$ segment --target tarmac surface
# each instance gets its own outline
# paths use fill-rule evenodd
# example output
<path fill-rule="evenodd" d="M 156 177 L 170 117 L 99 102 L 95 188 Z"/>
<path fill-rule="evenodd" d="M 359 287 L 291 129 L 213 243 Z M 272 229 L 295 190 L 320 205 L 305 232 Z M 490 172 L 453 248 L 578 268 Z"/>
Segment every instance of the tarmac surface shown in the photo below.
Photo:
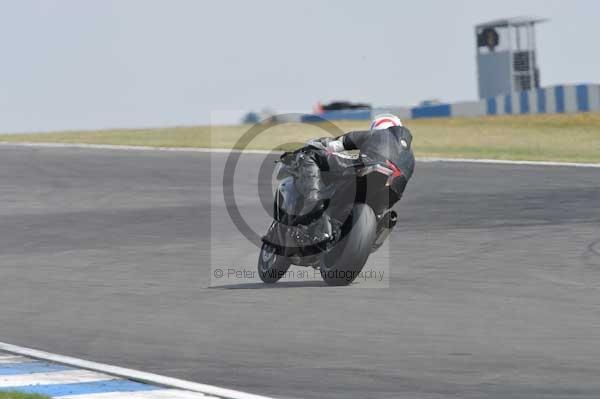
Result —
<path fill-rule="evenodd" d="M 318 280 L 287 279 L 270 288 L 256 281 L 252 274 L 259 250 L 239 233 L 227 215 L 222 200 L 222 173 L 227 154 L 2 147 L 0 155 L 0 341 L 239 390 L 285 398 L 600 398 L 600 170 L 568 167 L 443 163 L 419 163 L 398 210 L 400 221 L 388 244 L 368 261 L 386 273 L 385 284 L 359 282 L 350 287 L 326 287 Z M 257 177 L 264 155 L 242 155 L 233 186 L 240 212 L 258 235 L 268 227 L 269 216 L 258 201 L 257 186 L 268 192 L 270 181 Z M 228 280 L 214 277 L 216 269 L 248 271 L 250 275 Z"/>

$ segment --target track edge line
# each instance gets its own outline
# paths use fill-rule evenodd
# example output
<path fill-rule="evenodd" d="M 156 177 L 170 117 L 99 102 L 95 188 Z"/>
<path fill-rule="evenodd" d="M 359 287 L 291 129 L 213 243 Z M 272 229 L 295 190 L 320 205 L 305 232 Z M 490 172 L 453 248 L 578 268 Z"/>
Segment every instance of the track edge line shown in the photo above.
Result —
<path fill-rule="evenodd" d="M 208 395 L 229 399 L 273 399 L 273 398 L 215 386 L 179 379 L 141 371 L 100 363 L 63 355 L 55 354 L 43 351 L 0 342 L 0 350 L 10 353 L 79 368 L 103 373 L 123 378 L 150 384 L 196 392 Z"/>
<path fill-rule="evenodd" d="M 17 142 L 12 142 L 0 141 L 0 146 L 5 147 L 12 147 L 65 148 L 98 149 L 108 150 L 151 151 L 180 152 L 213 153 L 239 153 L 241 152 L 249 154 L 270 154 L 274 151 L 266 150 L 256 150 L 248 149 L 244 150 L 220 148 L 186 147 L 162 147 L 144 146 L 97 144 L 73 143 Z M 584 168 L 600 168 L 600 163 L 586 163 L 566 162 L 544 161 L 512 160 L 476 158 L 455 158 L 433 157 L 417 157 L 416 160 L 422 162 L 441 162 L 464 163 L 501 164 L 508 165 L 541 166 L 579 167 Z"/>

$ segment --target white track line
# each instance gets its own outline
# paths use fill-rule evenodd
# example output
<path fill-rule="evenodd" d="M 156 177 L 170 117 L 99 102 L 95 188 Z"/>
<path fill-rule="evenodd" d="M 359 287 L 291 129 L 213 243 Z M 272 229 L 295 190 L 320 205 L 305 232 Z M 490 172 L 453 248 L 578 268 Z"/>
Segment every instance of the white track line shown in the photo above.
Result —
<path fill-rule="evenodd" d="M 123 398 L 130 399 L 207 399 L 216 398 L 211 396 L 207 396 L 201 393 L 171 389 L 167 389 L 163 390 L 158 390 L 138 392 L 114 392 L 93 394 L 77 395 L 71 395 L 55 397 L 55 399 L 125 399 Z"/>
<path fill-rule="evenodd" d="M 120 145 L 98 144 L 68 143 L 47 143 L 25 142 L 4 142 L 0 141 L 0 146 L 9 147 L 28 147 L 51 148 L 70 148 L 93 149 L 118 150 L 151 151 L 180 152 L 220 153 L 240 152 L 252 154 L 269 154 L 273 151 L 263 150 L 237 150 L 217 148 L 181 147 L 163 147 L 141 146 Z"/>
<path fill-rule="evenodd" d="M 466 163 L 502 164 L 511 165 L 547 166 L 577 167 L 590 168 L 600 168 L 600 163 L 596 164 L 592 163 L 581 163 L 563 162 L 541 161 L 510 160 L 482 159 L 458 158 L 442 158 L 425 157 L 416 159 L 419 161 L 424 162 L 443 162 Z"/>
<path fill-rule="evenodd" d="M 46 148 L 70 148 L 91 149 L 110 150 L 133 151 L 153 151 L 176 152 L 217 153 L 237 153 L 242 152 L 246 154 L 265 154 L 278 153 L 282 151 L 256 150 L 237 150 L 218 148 L 198 148 L 176 147 L 159 147 L 141 146 L 94 144 L 60 143 L 11 142 L 0 142 L 0 146 L 7 147 L 23 147 Z M 594 168 L 600 168 L 600 163 L 584 163 L 537 161 L 506 160 L 486 159 L 462 158 L 417 157 L 417 161 L 424 162 L 443 162 L 466 163 L 500 164 L 509 165 L 552 166 L 571 167 Z"/>
<path fill-rule="evenodd" d="M 267 397 L 243 392 L 210 385 L 202 384 L 164 376 L 90 361 L 46 352 L 27 348 L 0 342 L 0 350 L 14 354 L 25 356 L 98 372 L 151 384 L 159 385 L 184 390 L 196 392 L 228 399 L 272 399 Z"/>
<path fill-rule="evenodd" d="M 40 373 L 35 373 L 18 375 L 0 376 L 0 387 L 19 387 L 37 385 L 47 385 L 62 384 L 83 383 L 101 381 L 114 380 L 116 377 L 87 370 L 67 370 L 67 371 Z"/>

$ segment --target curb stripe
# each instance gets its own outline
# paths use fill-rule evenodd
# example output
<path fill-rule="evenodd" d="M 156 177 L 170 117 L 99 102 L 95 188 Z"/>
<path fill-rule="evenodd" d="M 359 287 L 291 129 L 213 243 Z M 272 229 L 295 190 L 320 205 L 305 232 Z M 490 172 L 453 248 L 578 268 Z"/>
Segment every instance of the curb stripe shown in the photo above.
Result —
<path fill-rule="evenodd" d="M 25 357 L 19 356 L 9 355 L 7 356 L 0 356 L 0 366 L 1 364 L 14 363 L 20 363 L 24 362 L 31 361 L 31 359 Z"/>
<path fill-rule="evenodd" d="M 273 399 L 266 396 L 257 395 L 216 386 L 198 383 L 125 368 L 85 360 L 51 353 L 10 344 L 6 343 L 0 342 L 0 350 L 10 353 L 62 364 L 103 373 L 159 386 L 174 388 L 205 394 L 228 399 Z"/>
<path fill-rule="evenodd" d="M 0 376 L 15 375 L 37 373 L 45 373 L 50 372 L 72 370 L 72 368 L 63 365 L 37 361 L 31 362 L 7 363 L 0 365 Z"/>
<path fill-rule="evenodd" d="M 6 387 L 0 388 L 0 391 L 17 391 L 30 394 L 38 394 L 53 397 L 59 396 L 92 394 L 108 392 L 126 392 L 149 391 L 160 389 L 158 387 L 133 381 L 116 379 L 118 380 L 110 380 L 89 382 L 81 383 L 63 384 L 35 385 L 12 387 Z M 127 395 L 122 396 L 127 398 Z"/>
<path fill-rule="evenodd" d="M 56 397 L 56 399 L 218 399 L 212 396 L 207 396 L 201 393 L 171 389 L 163 389 L 165 390 L 160 390 L 145 392 L 130 392 L 125 395 L 121 392 L 102 393 L 86 395 L 85 398 L 75 395 L 71 395 Z"/>
<path fill-rule="evenodd" d="M 35 373 L 22 375 L 0 376 L 0 388 L 11 387 L 18 387 L 30 385 L 68 384 L 98 381 L 114 379 L 115 377 L 86 370 L 68 370 L 70 371 L 43 373 Z"/>

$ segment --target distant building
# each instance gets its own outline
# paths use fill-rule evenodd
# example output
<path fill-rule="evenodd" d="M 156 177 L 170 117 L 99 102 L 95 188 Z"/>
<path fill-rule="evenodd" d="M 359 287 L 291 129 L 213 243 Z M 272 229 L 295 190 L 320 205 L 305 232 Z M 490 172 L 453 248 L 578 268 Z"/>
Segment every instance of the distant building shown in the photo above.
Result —
<path fill-rule="evenodd" d="M 312 115 L 301 115 L 301 121 L 312 122 L 324 120 L 368 120 L 381 113 L 391 113 L 403 119 L 430 118 L 473 117 L 503 115 L 551 114 L 585 112 L 600 112 L 600 84 L 585 82 L 574 84 L 558 84 L 542 88 L 536 50 L 535 25 L 546 19 L 527 17 L 515 17 L 478 24 L 475 29 L 479 99 L 474 101 L 445 102 L 435 99 L 428 99 L 413 107 L 387 106 L 370 108 L 361 103 L 349 108 L 347 103 L 333 103 L 326 106 L 318 104 Z"/>
<path fill-rule="evenodd" d="M 525 91 L 540 87 L 540 73 L 538 68 L 535 41 L 535 24 L 546 20 L 529 17 L 514 17 L 516 18 L 500 19 L 480 24 L 475 27 L 478 75 L 479 97 L 483 99 L 507 93 Z"/>
<path fill-rule="evenodd" d="M 249 112 L 243 117 L 241 122 L 244 124 L 254 124 L 259 122 L 260 118 L 259 114 L 255 112 L 251 111 L 252 112 Z"/>

